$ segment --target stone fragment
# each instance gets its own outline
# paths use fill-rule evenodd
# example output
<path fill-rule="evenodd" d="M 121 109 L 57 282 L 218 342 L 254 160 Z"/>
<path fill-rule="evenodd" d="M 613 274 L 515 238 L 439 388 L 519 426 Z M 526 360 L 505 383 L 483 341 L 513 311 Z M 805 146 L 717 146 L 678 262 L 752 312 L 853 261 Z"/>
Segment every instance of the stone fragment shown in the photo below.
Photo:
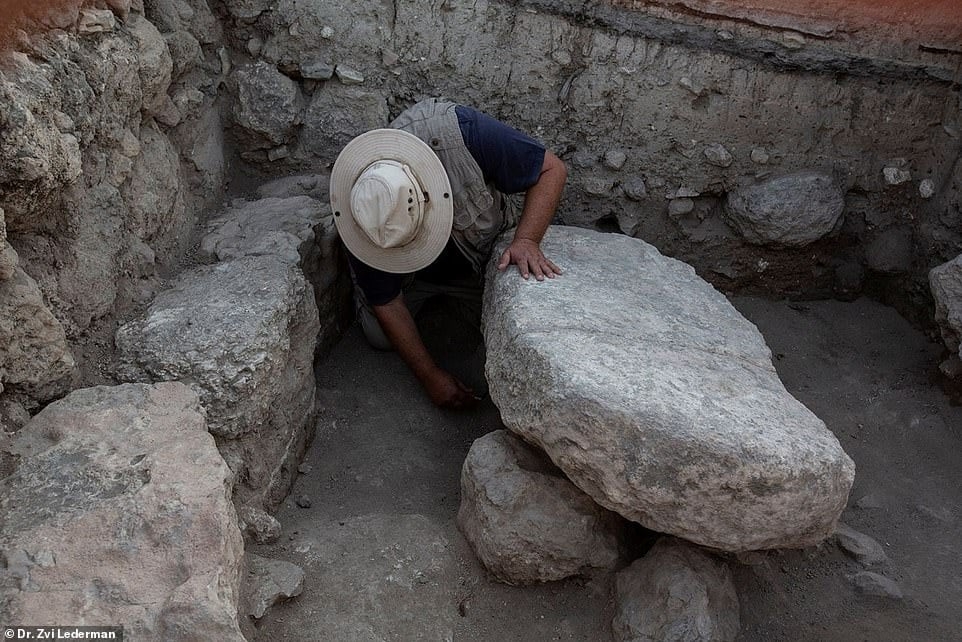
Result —
<path fill-rule="evenodd" d="M 269 150 L 267 154 L 268 160 L 272 162 L 286 158 L 290 157 L 290 151 L 288 147 L 284 145 Z"/>
<path fill-rule="evenodd" d="M 664 537 L 644 557 L 616 575 L 616 610 L 612 625 L 614 639 L 620 642 L 648 642 L 676 640 L 731 642 L 735 640 L 740 629 L 739 604 L 730 571 L 724 563 L 688 543 Z"/>
<path fill-rule="evenodd" d="M 668 212 L 670 217 L 675 218 L 692 212 L 695 206 L 694 201 L 690 198 L 676 198 L 669 202 Z"/>
<path fill-rule="evenodd" d="M 116 26 L 116 21 L 114 13 L 110 10 L 102 9 L 81 9 L 77 25 L 78 34 L 89 34 L 100 33 L 114 30 Z"/>
<path fill-rule="evenodd" d="M 134 38 L 137 44 L 137 58 L 139 62 L 137 73 L 140 80 L 143 110 L 148 113 L 161 106 L 166 98 L 171 82 L 173 67 L 173 62 L 165 40 L 158 29 L 152 23 L 142 16 L 133 14 L 126 24 L 126 28 Z"/>
<path fill-rule="evenodd" d="M 365 81 L 364 75 L 359 71 L 353 68 L 342 65 L 337 65 L 335 68 L 335 73 L 342 84 L 348 85 L 361 84 Z"/>
<path fill-rule="evenodd" d="M 594 154 L 584 151 L 578 151 L 571 155 L 570 162 L 572 166 L 578 169 L 589 169 L 597 164 L 597 160 Z"/>
<path fill-rule="evenodd" d="M 919 192 L 920 196 L 924 199 L 929 199 L 933 197 L 935 193 L 935 186 L 934 182 L 930 179 L 923 179 L 919 185 Z"/>
<path fill-rule="evenodd" d="M 609 150 L 604 153 L 603 161 L 604 165 L 610 169 L 615 170 L 621 170 L 627 160 L 627 156 L 625 152 L 621 150 Z"/>
<path fill-rule="evenodd" d="M 959 378 L 962 374 L 962 359 L 957 355 L 951 355 L 940 363 L 939 369 L 942 374 L 951 379 Z"/>
<path fill-rule="evenodd" d="M 248 554 L 248 576 L 246 582 L 246 590 L 247 614 L 259 620 L 270 607 L 280 602 L 300 595 L 303 588 L 304 572 L 301 567 L 286 561 L 265 558 L 254 554 Z"/>
<path fill-rule="evenodd" d="M 260 54 L 264 46 L 264 41 L 259 37 L 255 36 L 248 40 L 246 44 L 246 48 L 248 52 L 252 57 L 257 58 Z"/>
<path fill-rule="evenodd" d="M 669 193 L 668 198 L 671 199 L 697 198 L 701 195 L 699 191 L 683 185 L 677 188 L 673 193 Z"/>
<path fill-rule="evenodd" d="M 203 55 L 200 44 L 194 36 L 184 29 L 163 35 L 170 53 L 172 64 L 172 79 L 178 79 L 189 70 L 194 68 L 201 62 Z"/>
<path fill-rule="evenodd" d="M 730 551 L 811 546 L 832 534 L 853 482 L 854 465 L 822 422 L 784 389 L 771 362 L 771 354 L 760 333 L 688 265 L 666 257 L 639 239 L 569 227 L 551 226 L 541 246 L 565 271 L 565 278 L 541 282 L 512 279 L 494 268 L 487 273 L 483 318 L 487 353 L 486 374 L 492 397 L 509 429 L 542 448 L 575 484 L 603 506 L 656 531 L 673 534 L 704 545 Z M 535 367 L 541 376 L 526 376 Z"/>
<path fill-rule="evenodd" d="M 799 172 L 769 179 L 762 182 L 737 189 L 729 193 L 724 206 L 725 220 L 749 242 L 757 244 L 769 244 L 789 246 L 802 246 L 813 242 L 831 233 L 839 222 L 844 208 L 844 194 L 830 176 L 816 172 Z"/>
<path fill-rule="evenodd" d="M 395 65 L 400 61 L 400 56 L 395 52 L 389 49 L 383 49 L 381 53 L 381 57 L 382 63 L 385 67 L 390 67 Z"/>
<path fill-rule="evenodd" d="M 597 196 L 609 194 L 613 188 L 614 184 L 613 180 L 599 177 L 588 177 L 581 182 L 586 193 Z"/>
<path fill-rule="evenodd" d="M 312 506 L 312 502 L 310 498 L 306 495 L 300 495 L 295 499 L 295 504 L 300 508 L 307 509 Z"/>
<path fill-rule="evenodd" d="M 782 33 L 782 42 L 785 47 L 791 49 L 800 49 L 804 47 L 807 41 L 803 34 L 791 31 L 787 31 Z"/>
<path fill-rule="evenodd" d="M 757 164 L 767 164 L 770 159 L 768 152 L 763 148 L 753 148 L 750 155 L 750 159 Z"/>
<path fill-rule="evenodd" d="M 320 34 L 321 38 L 330 40 L 329 39 L 333 38 L 335 32 L 333 28 L 329 26 L 325 26 L 321 29 Z"/>
<path fill-rule="evenodd" d="M 232 112 L 237 123 L 246 130 L 276 145 L 286 142 L 293 133 L 295 127 L 300 121 L 304 101 L 297 83 L 283 74 L 274 66 L 262 61 L 258 61 L 234 70 L 233 77 L 237 85 L 237 98 L 232 107 Z"/>
<path fill-rule="evenodd" d="M 450 578 L 459 578 L 459 566 L 453 544 L 447 540 L 444 527 L 429 517 L 413 514 L 374 514 L 340 519 L 292 543 L 294 551 L 303 551 L 303 562 L 298 561 L 311 575 L 312 627 L 329 640 L 454 640 L 454 620 L 459 617 L 451 595 L 458 590 Z"/>
<path fill-rule="evenodd" d="M 728 167 L 733 163 L 733 158 L 730 152 L 722 144 L 714 143 L 707 146 L 703 153 L 710 164 L 724 168 Z"/>
<path fill-rule="evenodd" d="M 880 597 L 896 600 L 901 600 L 903 597 L 903 593 L 898 584 L 891 579 L 877 573 L 866 571 L 863 571 L 845 576 L 853 585 L 857 591 L 865 595 Z"/>
<path fill-rule="evenodd" d="M 309 80 L 320 80 L 325 81 L 331 79 L 334 74 L 334 66 L 328 64 L 319 60 L 311 60 L 301 63 L 300 68 L 302 77 Z"/>
<path fill-rule="evenodd" d="M 15 385 L 39 387 L 58 381 L 68 376 L 73 370 L 75 363 L 67 343 L 64 328 L 46 305 L 37 283 L 14 263 L 8 278 L 0 281 L 0 385 Z M 7 247 L 8 253 L 16 257 L 12 249 Z"/>
<path fill-rule="evenodd" d="M 312 366 L 319 325 L 313 291 L 298 268 L 275 256 L 248 256 L 210 266 L 203 266 L 184 272 L 154 299 L 143 318 L 125 324 L 115 334 L 119 360 L 117 376 L 126 381 L 183 380 L 198 392 L 207 411 L 209 430 L 219 438 L 219 448 L 239 479 L 236 491 L 239 502 L 273 508 L 285 497 L 293 481 L 294 471 L 313 432 L 315 385 Z"/>
<path fill-rule="evenodd" d="M 116 16 L 122 20 L 126 20 L 131 10 L 131 0 L 105 0 L 105 4 Z"/>
<path fill-rule="evenodd" d="M 134 158 L 129 180 L 120 187 L 120 194 L 129 211 L 122 224 L 142 240 L 151 240 L 156 250 L 163 252 L 172 252 L 176 241 L 164 241 L 176 236 L 174 231 L 184 229 L 193 224 L 192 214 L 188 211 L 185 200 L 187 188 L 180 179 L 180 158 L 171 141 L 154 122 L 141 127 L 139 145 L 141 152 Z M 111 210 L 109 202 L 97 203 L 98 209 L 103 209 L 108 214 Z"/>
<path fill-rule="evenodd" d="M 0 282 L 10 279 L 13 275 L 18 263 L 18 256 L 11 246 L 7 243 L 4 210 L 0 207 Z"/>
<path fill-rule="evenodd" d="M 20 431 L 13 448 L 22 461 L 14 474 L 0 481 L 0 507 L 5 518 L 0 527 L 0 545 L 5 555 L 1 600 L 11 621 L 33 622 L 35 626 L 81 623 L 92 626 L 123 625 L 129 639 L 243 641 L 236 619 L 243 546 L 231 500 L 231 476 L 207 430 L 197 395 L 182 383 L 170 382 L 152 386 L 128 385 L 78 390 L 45 408 Z"/>
<path fill-rule="evenodd" d="M 960 348 L 960 338 L 962 338 L 962 253 L 954 259 L 932 269 L 929 273 L 929 285 L 935 304 L 935 319 L 940 329 L 943 341 L 949 350 L 962 356 L 962 348 Z"/>
<path fill-rule="evenodd" d="M 883 564 L 889 560 L 882 546 L 874 539 L 850 527 L 843 523 L 839 523 L 835 534 L 837 542 L 844 552 L 864 566 L 873 566 Z"/>
<path fill-rule="evenodd" d="M 621 558 L 621 546 L 625 533 L 625 524 L 620 517 L 603 509 L 567 480 L 545 455 L 537 451 L 507 431 L 499 430 L 476 439 L 469 452 L 461 472 L 461 503 L 458 515 L 458 526 L 486 568 L 498 579 L 509 584 L 520 585 L 558 580 L 601 568 L 613 568 Z"/>
<path fill-rule="evenodd" d="M 271 515 L 253 506 L 245 505 L 237 509 L 240 529 L 246 540 L 259 544 L 269 544 L 277 541 L 281 533 L 281 523 Z"/>
<path fill-rule="evenodd" d="M 389 115 L 386 97 L 378 91 L 337 83 L 325 83 L 317 88 L 305 113 L 303 130 L 300 139 L 302 148 L 317 155 L 321 160 L 333 161 L 342 148 L 353 138 L 368 130 L 387 126 Z"/>
<path fill-rule="evenodd" d="M 273 255 L 301 268 L 314 287 L 317 300 L 321 300 L 323 293 L 335 283 L 338 275 L 337 237 L 329 204 L 304 196 L 294 196 L 289 198 L 266 198 L 234 205 L 207 224 L 207 233 L 201 240 L 198 256 L 205 261 L 225 261 L 245 256 Z"/>
<path fill-rule="evenodd" d="M 911 180 L 911 173 L 907 170 L 901 167 L 893 165 L 883 167 L 883 176 L 887 184 L 893 186 L 899 185 L 907 182 Z"/>
<path fill-rule="evenodd" d="M 679 81 L 679 85 L 686 89 L 696 96 L 701 96 L 705 94 L 705 88 L 702 83 L 695 81 L 688 77 L 682 77 Z"/>
<path fill-rule="evenodd" d="M 622 183 L 622 187 L 626 196 L 632 200 L 637 201 L 645 199 L 648 195 L 644 179 L 639 177 L 632 177 Z"/>
<path fill-rule="evenodd" d="M 271 7 L 271 0 L 228 0 L 224 3 L 232 16 L 242 19 L 250 19 L 255 18 Z"/>

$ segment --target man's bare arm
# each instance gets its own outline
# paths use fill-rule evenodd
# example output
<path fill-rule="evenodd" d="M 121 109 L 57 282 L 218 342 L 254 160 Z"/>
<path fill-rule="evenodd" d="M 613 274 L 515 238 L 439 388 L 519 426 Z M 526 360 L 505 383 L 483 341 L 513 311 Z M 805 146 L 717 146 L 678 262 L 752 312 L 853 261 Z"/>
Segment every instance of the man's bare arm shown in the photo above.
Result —
<path fill-rule="evenodd" d="M 437 365 L 429 353 L 420 336 L 413 318 L 404 302 L 403 295 L 399 295 L 385 305 L 372 306 L 374 314 L 385 334 L 399 355 L 411 369 L 431 399 L 433 403 L 441 407 L 456 409 L 470 407 L 478 402 L 473 392 L 452 375 Z"/>
<path fill-rule="evenodd" d="M 550 151 L 546 151 L 542 169 L 537 182 L 527 190 L 522 215 L 513 240 L 501 256 L 498 265 L 498 270 L 504 270 L 509 264 L 516 264 L 523 278 L 527 279 L 532 273 L 539 282 L 546 277 L 551 278 L 561 274 L 561 269 L 544 256 L 540 247 L 541 240 L 554 215 L 560 200 L 567 176 L 567 170 L 563 161 Z"/>

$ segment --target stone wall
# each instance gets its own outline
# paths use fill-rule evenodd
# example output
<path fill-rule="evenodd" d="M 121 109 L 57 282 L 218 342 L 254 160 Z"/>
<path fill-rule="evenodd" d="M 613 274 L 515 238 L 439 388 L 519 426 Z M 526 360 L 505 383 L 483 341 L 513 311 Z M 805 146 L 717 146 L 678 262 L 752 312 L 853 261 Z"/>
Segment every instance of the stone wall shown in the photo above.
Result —
<path fill-rule="evenodd" d="M 105 5 L 78 2 L 51 4 L 39 23 L 23 20 L 13 34 L 0 58 L 0 204 L 5 237 L 0 238 L 6 269 L 0 270 L 0 289 L 16 291 L 16 295 L 0 296 L 0 325 L 6 330 L 0 351 L 0 383 L 6 390 L 6 401 L 32 405 L 63 394 L 79 383 L 73 353 L 96 321 L 152 299 L 164 272 L 181 261 L 198 210 L 221 199 L 225 172 L 221 121 L 216 99 L 224 64 L 218 51 L 222 31 L 205 0 L 141 2 L 115 0 Z M 5 427 L 11 413 L 0 412 Z M 16 322 L 27 313 L 30 323 Z"/>
<path fill-rule="evenodd" d="M 540 138 L 568 162 L 570 182 L 560 214 L 562 222 L 641 237 L 671 255 L 692 263 L 703 276 L 722 288 L 812 297 L 876 294 L 923 319 L 931 316 L 925 276 L 929 268 L 957 254 L 962 241 L 956 166 L 960 157 L 958 63 L 962 17 L 948 7 L 946 21 L 907 20 L 889 3 L 818 14 L 825 3 L 807 2 L 788 12 L 777 2 L 756 2 L 753 11 L 722 1 L 580 3 L 552 0 L 422 3 L 223 0 L 238 68 L 232 77 L 234 137 L 246 145 L 244 158 L 267 173 L 283 174 L 295 166 L 329 164 L 352 135 L 382 125 L 418 98 L 438 94 L 479 107 Z M 724 214 L 729 194 L 794 172 L 818 172 L 844 199 L 844 211 L 824 237 L 791 247 L 738 230 Z"/>

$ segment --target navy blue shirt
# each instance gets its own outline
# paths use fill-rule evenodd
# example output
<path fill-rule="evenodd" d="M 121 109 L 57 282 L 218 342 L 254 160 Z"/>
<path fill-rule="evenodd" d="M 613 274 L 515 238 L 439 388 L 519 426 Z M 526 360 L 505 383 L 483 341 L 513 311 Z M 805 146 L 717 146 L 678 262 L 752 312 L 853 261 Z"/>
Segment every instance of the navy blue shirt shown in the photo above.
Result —
<path fill-rule="evenodd" d="M 544 162 L 545 147 L 530 137 L 473 108 L 458 105 L 455 109 L 460 130 L 467 149 L 477 163 L 486 181 L 506 195 L 525 191 L 537 182 Z M 358 285 L 371 305 L 383 305 L 394 299 L 401 291 L 405 275 L 383 272 L 361 262 L 348 252 L 348 257 Z M 455 281 L 476 276 L 470 264 L 450 239 L 446 247 L 434 262 L 417 273 L 417 277 L 430 282 L 439 283 Z"/>

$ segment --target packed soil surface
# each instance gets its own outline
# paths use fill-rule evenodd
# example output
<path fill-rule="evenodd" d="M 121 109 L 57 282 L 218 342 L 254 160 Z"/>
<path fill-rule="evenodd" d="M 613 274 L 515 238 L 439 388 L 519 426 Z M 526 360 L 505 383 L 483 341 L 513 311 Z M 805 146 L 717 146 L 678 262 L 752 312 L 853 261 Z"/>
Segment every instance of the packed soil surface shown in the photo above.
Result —
<path fill-rule="evenodd" d="M 278 514 L 284 531 L 277 545 L 250 547 L 254 553 L 295 562 L 307 571 L 302 595 L 270 609 L 256 624 L 256 640 L 609 640 L 613 610 L 612 573 L 530 587 L 512 587 L 494 581 L 481 567 L 456 527 L 461 463 L 474 439 L 502 426 L 497 410 L 487 398 L 474 410 L 458 413 L 434 409 L 397 355 L 369 349 L 356 325 L 317 367 L 320 414 L 316 437 L 292 494 Z M 937 367 L 942 349 L 889 308 L 871 301 L 802 303 L 738 297 L 734 305 L 762 331 L 772 351 L 774 363 L 787 389 L 825 421 L 857 464 L 856 481 L 842 521 L 882 543 L 890 561 L 873 569 L 897 582 L 905 596 L 900 600 L 859 594 L 846 576 L 864 570 L 831 540 L 809 550 L 752 552 L 729 560 L 741 604 L 741 641 L 962 640 L 962 465 L 962 411 L 941 387 Z M 445 365 L 478 387 L 483 387 L 480 335 L 471 326 L 447 318 L 442 303 L 428 308 L 418 321 L 431 349 Z"/>

